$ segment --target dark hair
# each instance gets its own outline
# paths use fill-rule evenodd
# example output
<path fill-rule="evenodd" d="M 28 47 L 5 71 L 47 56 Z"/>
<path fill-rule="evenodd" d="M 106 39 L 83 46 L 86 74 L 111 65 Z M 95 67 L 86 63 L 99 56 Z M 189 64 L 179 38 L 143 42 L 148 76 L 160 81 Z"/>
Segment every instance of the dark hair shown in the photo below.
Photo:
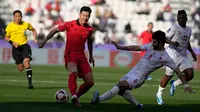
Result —
<path fill-rule="evenodd" d="M 149 22 L 148 25 L 152 24 L 153 26 L 153 22 Z"/>
<path fill-rule="evenodd" d="M 19 10 L 15 10 L 13 13 L 13 17 L 16 13 L 20 13 L 21 17 L 22 16 L 22 12 Z"/>
<path fill-rule="evenodd" d="M 86 6 L 83 6 L 82 8 L 81 6 L 80 13 L 83 11 L 89 12 L 90 15 L 92 11 L 90 7 Z"/>
<path fill-rule="evenodd" d="M 179 14 L 183 14 L 187 15 L 185 10 L 178 10 L 178 16 Z"/>
<path fill-rule="evenodd" d="M 166 35 L 163 31 L 159 30 L 155 32 L 154 32 L 152 36 L 152 38 L 156 40 L 160 43 L 160 42 L 164 44 L 165 44 L 166 40 Z"/>

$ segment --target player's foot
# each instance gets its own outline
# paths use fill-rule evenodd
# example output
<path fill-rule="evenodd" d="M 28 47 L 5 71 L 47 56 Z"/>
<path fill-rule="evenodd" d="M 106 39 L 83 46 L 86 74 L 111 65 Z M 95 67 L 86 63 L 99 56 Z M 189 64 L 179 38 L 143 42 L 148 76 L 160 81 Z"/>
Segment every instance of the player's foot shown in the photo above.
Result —
<path fill-rule="evenodd" d="M 33 89 L 34 87 L 32 84 L 28 84 L 28 89 Z"/>
<path fill-rule="evenodd" d="M 157 93 L 156 96 L 157 101 L 158 105 L 163 105 L 164 103 L 162 99 L 162 95 Z"/>
<path fill-rule="evenodd" d="M 144 109 L 143 104 L 138 104 L 137 107 L 139 109 L 143 109 L 143 107 Z"/>
<path fill-rule="evenodd" d="M 100 99 L 99 96 L 99 92 L 96 90 L 93 94 L 93 100 L 92 98 L 91 104 L 95 104 L 99 103 Z"/>
<path fill-rule="evenodd" d="M 171 80 L 170 84 L 171 86 L 170 91 L 170 95 L 173 96 L 176 88 L 174 85 L 174 82 L 176 81 L 172 80 Z"/>
<path fill-rule="evenodd" d="M 74 105 L 75 103 L 75 106 L 79 108 L 82 107 L 82 106 L 77 98 L 77 96 L 75 95 L 73 95 L 71 100 Z"/>
<path fill-rule="evenodd" d="M 152 77 L 149 75 L 148 74 L 147 80 L 152 80 Z"/>

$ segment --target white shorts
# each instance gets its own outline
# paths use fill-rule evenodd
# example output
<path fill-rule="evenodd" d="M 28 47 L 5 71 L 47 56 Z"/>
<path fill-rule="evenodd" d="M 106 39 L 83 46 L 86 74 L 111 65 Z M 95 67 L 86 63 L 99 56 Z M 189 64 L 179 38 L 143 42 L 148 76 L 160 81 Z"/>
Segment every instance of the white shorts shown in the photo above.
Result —
<path fill-rule="evenodd" d="M 185 58 L 181 61 L 177 62 L 175 62 L 177 66 L 178 66 L 182 73 L 185 69 L 189 68 L 193 68 L 192 65 L 192 64 L 189 58 Z M 174 72 L 173 69 L 172 69 L 168 67 L 166 67 L 166 75 L 169 76 L 173 76 Z"/>
<path fill-rule="evenodd" d="M 136 77 L 132 74 L 127 74 L 121 78 L 120 81 L 125 80 L 128 82 L 129 86 L 130 87 L 132 88 L 130 89 L 138 88 L 142 86 L 144 84 L 145 80 L 142 80 L 137 77 Z"/>

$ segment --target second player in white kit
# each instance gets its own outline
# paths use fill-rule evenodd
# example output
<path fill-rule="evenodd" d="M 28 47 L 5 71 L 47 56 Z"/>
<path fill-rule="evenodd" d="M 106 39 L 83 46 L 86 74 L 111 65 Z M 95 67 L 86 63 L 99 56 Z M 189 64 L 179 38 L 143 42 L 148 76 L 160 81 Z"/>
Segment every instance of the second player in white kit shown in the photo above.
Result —
<path fill-rule="evenodd" d="M 167 52 L 172 59 L 180 69 L 185 75 L 186 77 L 186 81 L 193 79 L 194 75 L 193 69 L 192 67 L 192 63 L 191 63 L 188 55 L 187 50 L 189 50 L 195 62 L 197 60 L 197 56 L 196 55 L 192 49 L 190 43 L 190 39 L 192 32 L 190 28 L 186 26 L 187 16 L 186 12 L 183 10 L 179 10 L 178 13 L 177 18 L 178 24 L 173 25 L 167 32 L 166 35 L 167 38 L 173 42 L 178 42 L 179 44 L 179 46 L 177 47 L 173 45 L 169 45 L 166 49 Z M 164 91 L 167 84 L 172 77 L 173 75 L 173 71 L 171 68 L 167 67 L 166 68 L 166 73 L 164 77 L 162 79 L 160 83 L 158 91 L 156 95 L 157 101 L 158 104 L 160 105 L 164 104 L 162 97 L 162 95 Z M 176 86 L 183 84 L 181 83 L 183 82 L 179 79 L 174 82 L 172 79 L 171 83 L 170 94 L 172 97 L 176 88 Z"/>

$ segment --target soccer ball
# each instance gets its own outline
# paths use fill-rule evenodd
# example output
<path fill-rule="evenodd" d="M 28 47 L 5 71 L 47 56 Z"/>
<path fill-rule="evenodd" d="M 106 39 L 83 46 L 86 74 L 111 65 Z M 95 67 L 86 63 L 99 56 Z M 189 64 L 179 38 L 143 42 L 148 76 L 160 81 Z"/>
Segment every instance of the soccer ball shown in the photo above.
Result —
<path fill-rule="evenodd" d="M 63 89 L 59 90 L 58 90 L 55 95 L 56 101 L 56 102 L 63 103 L 67 102 L 69 99 L 69 94 Z"/>

